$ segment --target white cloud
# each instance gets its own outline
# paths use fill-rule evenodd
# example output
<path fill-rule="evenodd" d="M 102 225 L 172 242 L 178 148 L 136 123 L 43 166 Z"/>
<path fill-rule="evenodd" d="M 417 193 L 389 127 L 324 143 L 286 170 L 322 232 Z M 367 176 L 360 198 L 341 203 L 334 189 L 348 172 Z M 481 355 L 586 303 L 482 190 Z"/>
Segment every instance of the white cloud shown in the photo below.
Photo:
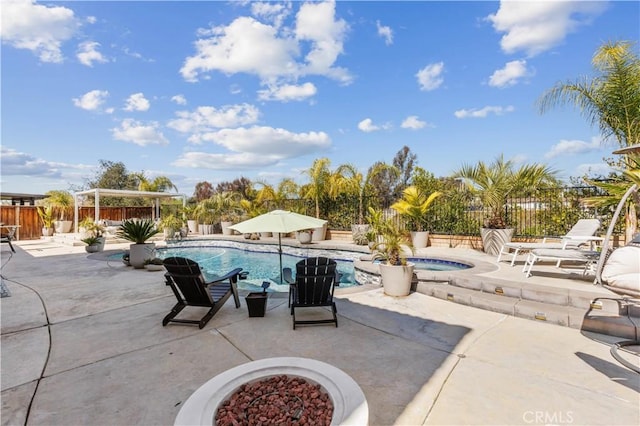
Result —
<path fill-rule="evenodd" d="M 47 161 L 33 156 L 30 154 L 18 151 L 4 146 L 0 146 L 0 163 L 3 176 L 24 176 L 37 177 L 62 178 L 68 170 L 89 170 L 91 166 L 79 164 L 76 165 L 64 163 Z"/>
<path fill-rule="evenodd" d="M 140 146 L 145 146 L 154 144 L 165 145 L 169 143 L 160 130 L 158 122 L 150 122 L 147 124 L 131 119 L 125 119 L 120 123 L 120 127 L 111 129 L 114 139 L 133 143 Z"/>
<path fill-rule="evenodd" d="M 384 26 L 380 24 L 380 21 L 376 21 L 376 24 L 378 35 L 385 39 L 385 45 L 389 45 L 393 44 L 393 33 L 392 29 L 388 26 Z"/>
<path fill-rule="evenodd" d="M 72 10 L 61 6 L 49 7 L 37 4 L 32 0 L 3 0 L 1 17 L 0 34 L 1 41 L 17 49 L 26 49 L 32 51 L 43 62 L 58 63 L 63 62 L 63 55 L 61 49 L 62 44 L 73 37 L 80 25 Z"/>
<path fill-rule="evenodd" d="M 595 137 L 589 142 L 578 140 L 562 140 L 557 144 L 551 147 L 551 148 L 545 155 L 546 159 L 557 157 L 557 156 L 581 154 L 599 150 L 601 147 L 601 139 Z"/>
<path fill-rule="evenodd" d="M 81 64 L 92 67 L 94 62 L 102 63 L 109 62 L 98 50 L 100 44 L 96 42 L 91 41 L 87 41 L 80 44 L 76 55 Z"/>
<path fill-rule="evenodd" d="M 253 15 L 273 23 L 276 28 L 280 28 L 285 18 L 291 14 L 291 3 L 289 2 L 280 3 L 258 2 L 251 2 L 251 11 Z"/>
<path fill-rule="evenodd" d="M 144 96 L 142 92 L 130 95 L 128 99 L 126 100 L 126 104 L 124 108 L 125 111 L 146 111 L 150 108 L 150 104 L 148 100 Z"/>
<path fill-rule="evenodd" d="M 285 129 L 262 126 L 254 126 L 249 128 L 223 129 L 203 135 L 203 140 L 213 142 L 235 152 L 242 152 L 254 154 L 275 156 L 279 158 L 290 158 L 313 153 L 328 148 L 331 144 L 331 139 L 325 132 L 294 133 Z"/>
<path fill-rule="evenodd" d="M 575 172 L 577 176 L 587 176 L 592 177 L 607 176 L 615 170 L 605 163 L 585 163 L 580 165 L 576 167 Z"/>
<path fill-rule="evenodd" d="M 417 116 L 413 115 L 412 116 L 408 116 L 401 124 L 401 128 L 417 130 L 418 129 L 424 128 L 427 124 L 425 121 L 421 121 Z"/>
<path fill-rule="evenodd" d="M 195 82 L 205 74 L 215 70 L 226 74 L 246 73 L 259 76 L 261 84 L 268 85 L 287 83 L 295 83 L 298 78 L 309 75 L 322 75 L 348 84 L 352 78 L 346 69 L 334 66 L 338 56 L 343 52 L 343 41 L 348 27 L 345 21 L 335 19 L 335 3 L 331 1 L 320 3 L 303 3 L 295 17 L 295 28 L 281 28 L 277 25 L 265 24 L 252 17 L 239 17 L 226 26 L 219 26 L 198 31 L 201 38 L 194 43 L 196 50 L 195 55 L 186 58 L 180 72 L 185 80 Z M 257 15 L 264 17 L 268 6 L 256 6 L 258 11 Z"/>
<path fill-rule="evenodd" d="M 248 128 L 224 129 L 202 135 L 203 140 L 214 143 L 227 149 L 230 153 L 187 152 L 172 164 L 182 167 L 193 167 L 224 170 L 243 169 L 254 169 L 274 165 L 285 159 L 307 155 L 326 150 L 331 146 L 331 139 L 325 132 L 294 133 L 285 129 L 260 126 L 256 126 Z"/>
<path fill-rule="evenodd" d="M 267 89 L 258 91 L 259 100 L 273 100 L 285 102 L 292 101 L 300 101 L 313 96 L 318 92 L 314 84 L 308 82 L 301 85 L 293 85 L 287 84 L 280 86 L 271 86 Z"/>
<path fill-rule="evenodd" d="M 372 119 L 368 118 L 366 118 L 358 123 L 358 129 L 362 131 L 367 133 L 382 130 L 386 130 L 391 128 L 391 124 L 390 123 L 386 123 L 381 125 L 374 125 Z"/>
<path fill-rule="evenodd" d="M 516 109 L 512 106 L 503 107 L 497 106 L 487 106 L 480 109 L 464 109 L 453 112 L 456 118 L 484 118 L 491 114 L 501 115 L 512 112 Z"/>
<path fill-rule="evenodd" d="M 505 87 L 512 86 L 518 83 L 518 80 L 533 73 L 527 70 L 527 64 L 525 60 L 517 60 L 506 63 L 503 69 L 496 70 L 491 76 L 489 80 L 489 85 L 495 87 Z"/>
<path fill-rule="evenodd" d="M 419 70 L 416 75 L 419 84 L 422 91 L 429 91 L 434 90 L 441 86 L 444 80 L 441 76 L 444 70 L 444 62 L 439 62 L 437 63 L 430 64 Z"/>
<path fill-rule="evenodd" d="M 179 105 L 186 105 L 187 103 L 187 101 L 184 95 L 180 94 L 178 95 L 176 95 L 171 98 L 171 101 Z"/>
<path fill-rule="evenodd" d="M 487 17 L 497 32 L 504 33 L 500 42 L 502 50 L 509 54 L 519 51 L 525 51 L 530 57 L 550 49 L 561 43 L 568 34 L 577 31 L 579 27 L 590 24 L 592 20 L 603 12 L 606 6 L 606 2 L 578 1 L 512 1 L 502 0 L 498 12 Z"/>
<path fill-rule="evenodd" d="M 236 127 L 256 123 L 259 117 L 260 113 L 258 109 L 252 105 L 246 104 L 239 104 L 237 105 L 227 105 L 220 108 L 216 108 L 211 106 L 205 106 L 197 107 L 193 112 L 185 111 L 179 111 L 175 113 L 178 118 L 169 121 L 167 125 L 169 127 L 183 133 L 193 133 L 189 140 L 194 143 L 201 143 L 201 134 L 214 130 L 229 127 Z"/>
<path fill-rule="evenodd" d="M 262 168 L 275 165 L 279 163 L 280 159 L 276 157 L 246 153 L 227 154 L 198 152 L 188 152 L 181 155 L 172 165 L 177 167 L 209 169 L 214 170 L 227 170 L 232 171 Z"/>
<path fill-rule="evenodd" d="M 85 110 L 94 111 L 99 109 L 109 95 L 109 91 L 93 90 L 86 93 L 79 98 L 72 98 L 74 105 Z"/>

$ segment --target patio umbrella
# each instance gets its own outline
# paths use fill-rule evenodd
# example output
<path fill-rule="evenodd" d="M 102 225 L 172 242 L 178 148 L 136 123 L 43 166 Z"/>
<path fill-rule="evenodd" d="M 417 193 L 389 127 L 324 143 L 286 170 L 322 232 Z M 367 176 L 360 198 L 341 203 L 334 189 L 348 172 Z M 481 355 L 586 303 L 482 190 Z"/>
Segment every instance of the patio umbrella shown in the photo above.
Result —
<path fill-rule="evenodd" d="M 241 233 L 248 233 L 271 232 L 278 233 L 278 247 L 280 266 L 280 281 L 282 284 L 282 257 L 281 234 L 320 227 L 325 225 L 327 221 L 289 211 L 279 210 L 272 211 L 228 227 Z"/>

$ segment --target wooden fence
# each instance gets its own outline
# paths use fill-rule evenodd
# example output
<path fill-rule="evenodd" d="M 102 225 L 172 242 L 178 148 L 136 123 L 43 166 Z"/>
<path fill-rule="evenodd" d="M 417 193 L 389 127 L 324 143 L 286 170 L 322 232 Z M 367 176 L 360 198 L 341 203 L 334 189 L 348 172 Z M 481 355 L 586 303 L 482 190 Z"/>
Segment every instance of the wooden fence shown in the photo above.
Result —
<path fill-rule="evenodd" d="M 0 208 L 0 223 L 7 225 L 20 225 L 16 232 L 16 240 L 28 240 L 39 239 L 42 234 L 42 226 L 37 213 L 37 207 L 33 206 L 14 206 L 2 205 Z M 100 206 L 100 218 L 111 220 L 123 220 L 129 218 L 152 218 L 152 207 L 104 207 Z M 79 220 L 89 217 L 93 218 L 95 210 L 92 206 L 90 207 L 81 207 L 79 210 Z"/>

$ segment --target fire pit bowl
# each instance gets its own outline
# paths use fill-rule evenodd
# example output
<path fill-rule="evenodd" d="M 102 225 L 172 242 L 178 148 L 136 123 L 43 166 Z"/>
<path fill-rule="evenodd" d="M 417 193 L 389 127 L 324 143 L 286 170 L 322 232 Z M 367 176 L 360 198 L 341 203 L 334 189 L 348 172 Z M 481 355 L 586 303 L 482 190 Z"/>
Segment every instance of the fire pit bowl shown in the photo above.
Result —
<path fill-rule="evenodd" d="M 224 372 L 216 376 L 197 389 L 186 401 L 179 412 L 175 420 L 174 425 L 211 425 L 216 423 L 214 417 L 219 406 L 244 384 L 255 382 L 265 378 L 280 375 L 295 376 L 304 378 L 321 386 L 329 396 L 333 404 L 334 410 L 331 424 L 340 425 L 368 425 L 368 407 L 366 399 L 360 387 L 351 377 L 341 370 L 329 364 L 312 359 L 293 357 L 279 357 L 259 360 L 240 365 Z"/>

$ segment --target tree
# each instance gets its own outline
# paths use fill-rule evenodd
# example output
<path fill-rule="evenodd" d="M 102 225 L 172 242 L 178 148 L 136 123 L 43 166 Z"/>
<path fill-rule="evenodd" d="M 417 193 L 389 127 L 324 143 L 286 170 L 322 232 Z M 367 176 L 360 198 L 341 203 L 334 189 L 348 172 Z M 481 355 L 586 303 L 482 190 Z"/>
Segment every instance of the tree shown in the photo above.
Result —
<path fill-rule="evenodd" d="M 230 182 L 227 181 L 219 183 L 216 187 L 216 191 L 214 191 L 218 193 L 227 192 L 233 192 L 241 194 L 242 197 L 246 199 L 253 199 L 255 196 L 253 188 L 253 184 L 251 180 L 245 177 L 237 178 Z"/>
<path fill-rule="evenodd" d="M 552 107 L 561 104 L 574 104 L 593 126 L 597 124 L 605 140 L 615 138 L 620 148 L 640 143 L 640 59 L 632 50 L 635 44 L 629 41 L 607 42 L 597 49 L 592 60 L 597 76 L 591 79 L 584 77 L 573 82 L 559 83 L 543 95 L 538 101 L 541 112 L 545 112 Z M 625 215 L 627 234 L 635 232 L 637 219 L 633 203 L 627 205 L 627 211 Z M 630 186 L 632 181 L 626 173 L 622 185 Z M 633 170 L 623 164 L 629 170 Z"/>
<path fill-rule="evenodd" d="M 138 181 L 135 174 L 129 173 L 123 162 L 115 162 L 104 160 L 99 160 L 99 167 L 94 178 L 86 182 L 86 189 L 97 188 L 124 190 L 136 190 L 138 186 Z M 100 203 L 104 206 L 108 206 L 143 205 L 143 200 L 133 199 L 127 199 L 120 197 L 105 197 Z"/>
<path fill-rule="evenodd" d="M 347 190 L 354 193 L 358 198 L 358 224 L 364 224 L 364 200 L 366 195 L 372 192 L 372 187 L 371 182 L 378 175 L 394 167 L 382 162 L 378 162 L 369 168 L 365 177 L 355 166 L 348 164 L 343 166 L 344 173 L 347 179 L 346 186 Z"/>
<path fill-rule="evenodd" d="M 620 146 L 624 147 L 640 143 L 640 59 L 632 50 L 634 43 L 627 41 L 606 43 L 596 50 L 592 60 L 593 67 L 598 75 L 593 78 L 584 77 L 572 82 L 559 83 L 545 93 L 538 101 L 539 108 L 542 113 L 557 105 L 571 104 L 577 108 L 592 125 L 598 125 L 601 132 L 605 139 L 615 138 Z"/>
<path fill-rule="evenodd" d="M 210 198 L 214 193 L 213 185 L 207 181 L 203 181 L 196 184 L 193 196 L 197 202 Z"/>
<path fill-rule="evenodd" d="M 523 165 L 516 170 L 512 160 L 505 161 L 501 154 L 492 164 L 487 164 L 481 161 L 474 165 L 465 164 L 454 173 L 454 177 L 462 178 L 465 184 L 472 193 L 479 197 L 484 207 L 489 209 L 490 217 L 485 223 L 486 228 L 506 228 L 506 213 L 504 207 L 506 201 L 509 196 L 516 194 L 532 193 L 544 187 L 556 185 L 555 172 L 546 166 L 538 164 Z"/>
<path fill-rule="evenodd" d="M 177 188 L 169 178 L 165 176 L 158 176 L 153 179 L 154 180 L 150 180 L 145 176 L 144 172 L 139 173 L 134 174 L 138 180 L 138 191 L 161 192 L 167 192 L 171 190 L 177 192 Z"/>
<path fill-rule="evenodd" d="M 327 158 L 321 158 L 315 160 L 311 167 L 303 172 L 309 177 L 310 182 L 301 188 L 301 193 L 303 197 L 314 201 L 315 207 L 316 217 L 320 218 L 320 201 L 325 197 L 335 199 L 340 193 L 344 191 L 347 186 L 347 180 L 344 176 L 345 166 L 341 166 L 333 171 L 330 168 L 330 160 Z"/>
<path fill-rule="evenodd" d="M 395 200 L 394 191 L 395 181 L 396 183 L 401 172 L 397 168 L 380 161 L 375 163 L 370 167 L 369 171 L 374 170 L 378 170 L 377 172 L 371 175 L 370 180 L 371 196 L 377 200 L 385 207 L 390 205 Z"/>
<path fill-rule="evenodd" d="M 417 156 L 411 152 L 410 148 L 405 145 L 396 154 L 392 162 L 392 164 L 399 172 L 398 176 L 393 188 L 394 199 L 397 199 L 401 197 L 404 190 L 407 187 L 412 176 L 414 167 L 417 163 Z"/>

